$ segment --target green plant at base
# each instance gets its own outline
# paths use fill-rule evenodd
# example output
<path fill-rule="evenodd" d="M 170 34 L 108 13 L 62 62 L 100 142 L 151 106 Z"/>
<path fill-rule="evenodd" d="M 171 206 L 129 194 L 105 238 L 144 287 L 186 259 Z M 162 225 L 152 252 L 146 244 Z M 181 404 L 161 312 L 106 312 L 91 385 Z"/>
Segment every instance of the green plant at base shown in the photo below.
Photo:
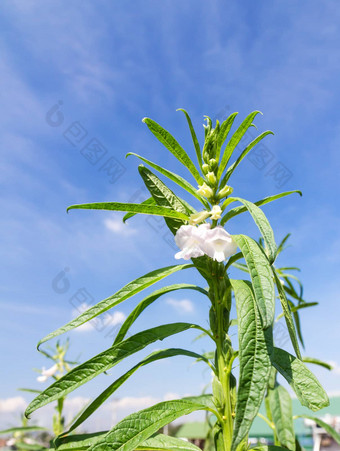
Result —
<path fill-rule="evenodd" d="M 95 305 L 67 324 L 41 340 L 38 346 L 47 341 L 87 322 L 168 276 L 190 268 L 196 269 L 208 284 L 208 290 L 187 284 L 168 286 L 164 292 L 182 288 L 196 290 L 207 296 L 211 303 L 209 318 L 211 332 L 196 324 L 178 323 L 160 325 L 125 338 L 128 330 L 145 308 L 162 295 L 161 289 L 143 300 L 128 317 L 112 346 L 72 370 L 41 393 L 27 408 L 27 415 L 41 407 L 64 396 L 154 342 L 191 329 L 203 331 L 210 337 L 215 348 L 213 361 L 188 350 L 173 348 L 154 352 L 114 382 L 90 404 L 69 429 L 54 443 L 57 449 L 117 450 L 126 451 L 137 449 L 172 449 L 193 450 L 193 445 L 157 434 L 160 428 L 182 416 L 198 410 L 212 412 L 218 419 L 214 432 L 214 443 L 218 451 L 241 451 L 248 447 L 248 433 L 265 395 L 272 367 L 276 367 L 287 379 L 298 361 L 300 378 L 293 377 L 294 387 L 303 403 L 315 411 L 329 404 L 328 397 L 315 377 L 301 360 L 297 335 L 286 295 L 273 267 L 277 251 L 273 231 L 260 206 L 298 191 L 285 192 L 254 202 L 231 196 L 233 190 L 227 183 L 235 170 L 255 145 L 272 132 L 264 132 L 246 146 L 235 161 L 230 165 L 231 157 L 259 112 L 255 111 L 247 116 L 231 136 L 230 131 L 236 117 L 236 113 L 213 128 L 211 119 L 206 117 L 205 139 L 202 151 L 188 114 L 182 110 L 186 116 L 198 161 L 196 166 L 186 152 L 169 132 L 148 117 L 143 120 L 154 135 L 188 170 L 199 188 L 178 175 L 142 157 L 136 156 L 191 195 L 195 202 L 199 201 L 203 210 L 199 211 L 177 195 L 149 169 L 140 164 L 139 172 L 152 197 L 139 204 L 112 202 L 73 205 L 67 209 L 94 209 L 126 212 L 125 221 L 136 214 L 161 215 L 182 249 L 176 257 L 192 258 L 192 264 L 177 265 L 155 270 L 129 283 L 116 293 Z M 128 416 L 107 432 L 90 436 L 71 436 L 71 432 L 84 421 L 136 371 L 142 366 L 160 359 L 183 355 L 203 361 L 214 371 L 212 394 L 163 402 Z M 275 306 L 275 286 L 278 291 L 287 325 L 297 357 L 273 346 L 272 330 Z M 229 220 L 244 211 L 249 212 L 261 232 L 265 245 L 265 252 L 254 239 L 242 234 L 231 236 L 222 228 Z M 238 351 L 233 350 L 229 334 L 232 292 L 236 300 L 239 346 Z M 245 260 L 251 280 L 235 280 L 228 277 L 228 268 L 242 256 Z M 239 359 L 240 373 L 237 385 L 232 370 L 233 361 Z M 306 388 L 306 380 L 314 386 L 313 396 Z M 226 260 L 239 246 L 241 252 Z M 243 205 L 230 208 L 235 201 Z"/>

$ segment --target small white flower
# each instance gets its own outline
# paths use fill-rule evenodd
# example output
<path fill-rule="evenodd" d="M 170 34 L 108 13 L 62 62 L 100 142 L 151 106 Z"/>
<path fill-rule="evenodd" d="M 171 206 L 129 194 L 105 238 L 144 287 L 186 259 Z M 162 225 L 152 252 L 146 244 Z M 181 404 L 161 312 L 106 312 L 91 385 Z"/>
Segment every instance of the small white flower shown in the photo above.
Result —
<path fill-rule="evenodd" d="M 222 210 L 220 206 L 218 205 L 214 205 L 210 213 L 211 213 L 211 219 L 216 220 L 220 219 L 221 218 Z"/>
<path fill-rule="evenodd" d="M 182 225 L 178 230 L 175 236 L 175 241 L 177 246 L 182 250 L 174 255 L 176 259 L 182 259 L 188 260 L 191 258 L 196 258 L 204 255 L 203 249 L 206 232 L 209 230 L 210 226 L 209 224 L 203 224 L 198 227 L 191 225 Z"/>
<path fill-rule="evenodd" d="M 46 381 L 49 377 L 51 377 L 56 373 L 58 369 L 58 365 L 56 364 L 54 365 L 48 369 L 45 369 L 45 367 L 42 368 L 41 376 L 37 377 L 37 381 L 42 383 Z"/>
<path fill-rule="evenodd" d="M 208 256 L 219 262 L 222 262 L 235 253 L 237 249 L 237 245 L 234 241 L 229 233 L 221 226 L 218 226 L 214 228 L 207 230 L 205 234 L 204 251 Z"/>
<path fill-rule="evenodd" d="M 204 185 L 199 186 L 199 190 L 198 188 L 197 193 L 198 193 L 203 196 L 207 198 L 209 198 L 213 196 L 213 192 L 212 188 L 207 185 L 205 181 L 203 184 Z"/>

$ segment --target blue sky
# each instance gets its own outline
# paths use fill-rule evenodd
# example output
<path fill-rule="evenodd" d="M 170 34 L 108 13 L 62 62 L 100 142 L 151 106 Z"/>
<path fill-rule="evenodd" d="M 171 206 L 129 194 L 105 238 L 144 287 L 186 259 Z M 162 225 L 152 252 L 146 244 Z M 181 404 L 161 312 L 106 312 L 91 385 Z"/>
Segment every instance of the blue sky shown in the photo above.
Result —
<path fill-rule="evenodd" d="M 155 268 L 174 264 L 175 247 L 164 238 L 166 230 L 156 221 L 136 218 L 123 228 L 120 214 L 80 211 L 66 212 L 66 207 L 75 203 L 110 200 L 131 201 L 145 197 L 137 169 L 138 161 L 124 155 L 131 150 L 186 176 L 185 172 L 149 132 L 141 120 L 145 116 L 151 117 L 171 131 L 193 157 L 194 153 L 184 116 L 176 108 L 188 109 L 201 139 L 203 115 L 221 118 L 238 110 L 240 119 L 257 108 L 264 113 L 255 120 L 259 131 L 270 129 L 276 133 L 264 142 L 270 162 L 262 170 L 247 158 L 231 181 L 237 195 L 255 201 L 268 195 L 291 189 L 301 189 L 304 195 L 284 199 L 264 208 L 279 241 L 287 232 L 292 232 L 291 245 L 278 263 L 301 266 L 307 300 L 320 302 L 319 307 L 303 312 L 303 328 L 307 345 L 305 354 L 340 363 L 338 316 L 338 282 L 340 250 L 338 194 L 339 190 L 340 93 L 339 70 L 340 11 L 336 0 L 275 2 L 176 0 L 157 2 L 151 0 L 79 2 L 3 0 L 0 18 L 0 72 L 1 76 L 0 141 L 2 156 L 1 187 L 1 244 L 3 267 L 0 277 L 0 323 L 2 368 L 0 390 L 0 412 L 12 420 L 29 397 L 16 391 L 19 386 L 39 388 L 33 370 L 47 364 L 34 347 L 40 338 L 72 318 L 72 298 L 82 288 L 94 302 L 111 295 L 125 283 Z M 171 396 L 198 393 L 210 378 L 209 372 L 182 357 L 142 369 L 117 395 L 122 405 L 142 407 L 149 402 Z M 177 293 L 156 302 L 137 322 L 134 330 L 172 321 L 191 321 L 205 325 L 208 309 L 208 303 L 199 295 Z M 106 329 L 102 332 L 82 330 L 71 333 L 71 356 L 83 360 L 111 345 Z M 209 349 L 209 341 L 192 343 L 195 333 L 186 331 L 182 338 L 171 338 L 163 345 L 188 347 L 200 351 Z M 107 375 L 79 391 L 74 406 L 84 398 L 93 396 L 109 384 Z M 230 223 L 229 232 L 259 235 L 248 216 Z M 330 374 L 316 368 L 315 372 L 329 391 L 340 390 L 340 372 Z M 93 139 L 99 142 L 104 155 L 96 165 L 86 159 L 84 146 Z M 165 281 L 163 285 L 180 281 L 201 281 L 190 271 Z M 136 297 L 118 307 L 119 315 L 127 315 L 142 297 Z M 66 268 L 68 284 L 58 293 L 56 277 Z M 111 372 L 110 381 L 138 360 L 133 359 Z M 285 168 L 287 179 L 283 185 L 273 172 L 279 166 Z M 117 166 L 113 180 L 106 171 L 111 161 Z M 58 104 L 59 116 L 50 112 Z M 77 129 L 79 142 L 70 134 Z M 157 348 L 157 344 L 139 357 Z"/>

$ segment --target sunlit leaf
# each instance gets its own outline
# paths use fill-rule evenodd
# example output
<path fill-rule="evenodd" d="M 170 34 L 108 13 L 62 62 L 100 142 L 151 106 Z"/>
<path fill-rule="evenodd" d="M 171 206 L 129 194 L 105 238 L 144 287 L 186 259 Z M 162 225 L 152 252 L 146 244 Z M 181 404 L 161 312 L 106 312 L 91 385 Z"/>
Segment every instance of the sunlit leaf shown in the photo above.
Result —
<path fill-rule="evenodd" d="M 286 448 L 293 451 L 295 450 L 295 437 L 292 414 L 292 403 L 290 395 L 284 387 L 278 384 L 276 384 L 274 388 L 268 391 L 269 403 L 273 421 L 275 425 L 276 434 L 281 445 Z"/>
<path fill-rule="evenodd" d="M 197 182 L 200 183 L 202 179 L 194 164 L 185 151 L 171 134 L 156 122 L 149 118 L 144 118 L 143 121 L 154 135 L 174 156 L 189 170 Z"/>
<path fill-rule="evenodd" d="M 164 278 L 178 271 L 193 267 L 193 265 L 175 265 L 155 270 L 130 282 L 113 295 L 105 299 L 88 309 L 76 318 L 60 328 L 44 337 L 38 344 L 38 348 L 43 343 L 53 338 L 77 327 L 85 323 L 116 306 L 127 299 L 131 297 Z"/>
<path fill-rule="evenodd" d="M 261 405 L 266 390 L 271 368 L 270 355 L 272 352 L 272 332 L 271 328 L 264 331 L 262 327 L 261 319 L 250 282 L 239 280 L 231 280 L 232 287 L 234 291 L 235 295 L 237 311 L 239 346 L 239 351 L 240 373 L 236 405 L 236 415 L 234 423 L 234 427 L 232 445 L 231 449 L 234 451 L 241 442 L 247 435 Z"/>
<path fill-rule="evenodd" d="M 272 364 L 285 378 L 295 392 L 302 405 L 314 411 L 318 410 L 329 405 L 329 400 L 327 394 L 317 379 L 301 360 L 283 350 L 275 347 L 272 359 Z"/>
<path fill-rule="evenodd" d="M 256 301 L 262 320 L 264 329 L 273 324 L 275 305 L 275 294 L 270 265 L 268 260 L 263 251 L 256 241 L 244 235 L 234 235 L 233 237 L 240 249 L 245 259 L 252 281 Z"/>

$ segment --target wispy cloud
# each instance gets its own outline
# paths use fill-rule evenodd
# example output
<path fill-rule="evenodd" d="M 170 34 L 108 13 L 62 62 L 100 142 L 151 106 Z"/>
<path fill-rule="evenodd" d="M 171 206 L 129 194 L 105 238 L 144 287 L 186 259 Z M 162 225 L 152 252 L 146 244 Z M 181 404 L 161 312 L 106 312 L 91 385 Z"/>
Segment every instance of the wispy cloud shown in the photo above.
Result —
<path fill-rule="evenodd" d="M 176 300 L 178 299 L 169 298 L 167 300 L 166 298 L 166 303 L 172 307 L 178 312 L 182 314 L 192 313 L 195 310 L 194 305 L 192 301 L 188 299 Z"/>
<path fill-rule="evenodd" d="M 104 224 L 107 229 L 115 234 L 126 236 L 128 236 L 136 234 L 137 230 L 138 229 L 132 228 L 129 224 L 125 223 L 125 225 L 122 220 L 119 220 L 107 218 L 106 220 L 105 218 Z"/>
<path fill-rule="evenodd" d="M 81 332 L 87 332 L 96 330 L 101 331 L 109 327 L 113 327 L 117 326 L 121 324 L 126 320 L 126 316 L 123 312 L 119 311 L 115 311 L 113 314 L 106 312 L 99 316 L 87 322 L 75 329 L 76 331 Z M 85 303 L 81 303 L 77 309 L 72 310 L 72 317 L 75 318 L 90 308 L 91 306 Z"/>

